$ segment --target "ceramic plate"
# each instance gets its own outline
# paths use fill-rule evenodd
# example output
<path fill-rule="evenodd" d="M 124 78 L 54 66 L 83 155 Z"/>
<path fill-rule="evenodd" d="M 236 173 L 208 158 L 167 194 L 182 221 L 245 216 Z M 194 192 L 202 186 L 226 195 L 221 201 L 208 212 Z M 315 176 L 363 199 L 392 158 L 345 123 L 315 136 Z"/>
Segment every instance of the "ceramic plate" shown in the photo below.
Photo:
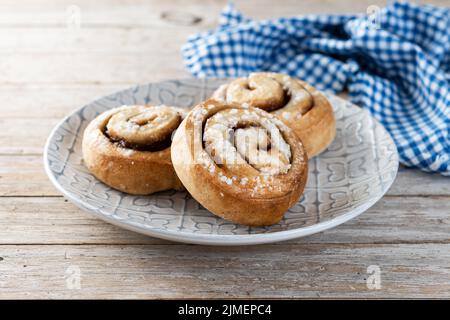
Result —
<path fill-rule="evenodd" d="M 171 191 L 145 196 L 128 195 L 112 189 L 102 183 L 89 173 L 83 164 L 81 149 L 82 134 L 88 123 L 101 112 L 125 104 L 166 104 L 187 108 L 208 97 L 226 79 L 185 79 L 140 85 L 102 98 L 83 107 L 67 117 L 54 129 L 47 141 L 44 157 L 46 171 L 51 181 L 73 203 L 100 218 L 115 225 L 154 237 L 190 243 L 217 245 L 239 245 L 275 242 L 310 235 L 337 226 L 359 215 L 380 199 L 394 181 L 398 167 L 398 157 L 396 148 L 389 134 L 368 112 L 336 96 L 327 95 L 335 111 L 337 122 L 337 137 L 325 152 L 310 160 L 308 181 L 303 196 L 284 216 L 281 222 L 269 227 L 248 227 L 231 223 L 215 216 L 201 206 L 188 193 Z"/>

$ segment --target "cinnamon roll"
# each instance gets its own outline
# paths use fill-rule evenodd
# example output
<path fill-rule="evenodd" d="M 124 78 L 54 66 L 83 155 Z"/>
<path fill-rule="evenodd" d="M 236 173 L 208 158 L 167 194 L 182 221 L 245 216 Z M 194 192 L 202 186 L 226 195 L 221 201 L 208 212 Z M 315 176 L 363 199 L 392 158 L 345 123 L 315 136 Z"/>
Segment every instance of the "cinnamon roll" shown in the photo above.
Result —
<path fill-rule="evenodd" d="M 187 112 L 180 108 L 165 106 L 152 106 L 135 105 L 119 107 L 105 112 L 96 117 L 87 127 L 84 132 L 82 147 L 84 161 L 89 171 L 101 181 L 115 189 L 128 193 L 143 195 L 169 189 L 183 189 L 181 183 L 175 173 L 171 162 L 170 149 L 172 135 L 184 118 Z"/>
<path fill-rule="evenodd" d="M 247 103 L 251 106 L 259 108 L 274 114 L 291 128 L 303 142 L 306 152 L 310 158 L 322 152 L 334 139 L 336 132 L 336 127 L 334 114 L 331 106 L 323 94 L 310 85 L 298 79 L 283 74 L 260 72 L 262 73 L 252 73 L 246 78 L 239 78 L 218 88 L 214 93 L 212 98 L 221 101 L 228 103 Z"/>
<path fill-rule="evenodd" d="M 201 204 L 213 213 L 223 218 L 237 223 L 254 226 L 270 225 L 278 222 L 289 208 L 297 202 L 304 189 L 307 176 L 307 157 L 302 144 L 292 130 L 276 117 L 260 109 L 234 104 L 221 103 L 215 100 L 208 100 L 195 107 L 185 118 L 176 132 L 171 147 L 173 165 L 178 176 L 192 196 Z"/>

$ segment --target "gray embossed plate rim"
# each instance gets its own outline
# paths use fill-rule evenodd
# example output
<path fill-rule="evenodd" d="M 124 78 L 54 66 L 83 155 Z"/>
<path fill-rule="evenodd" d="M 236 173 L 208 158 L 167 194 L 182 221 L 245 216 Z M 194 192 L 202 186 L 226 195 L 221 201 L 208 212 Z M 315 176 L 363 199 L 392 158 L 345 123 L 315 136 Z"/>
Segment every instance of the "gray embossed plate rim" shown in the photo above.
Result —
<path fill-rule="evenodd" d="M 208 97 L 217 86 L 224 83 L 227 79 L 181 79 L 141 85 L 117 92 L 94 101 L 70 114 L 57 125 L 48 138 L 44 152 L 44 167 L 51 181 L 64 196 L 79 207 L 112 224 L 137 232 L 164 239 L 189 243 L 215 245 L 246 245 L 276 242 L 314 234 L 334 227 L 356 217 L 377 202 L 389 188 L 394 180 L 398 169 L 398 154 L 392 139 L 383 127 L 364 110 L 336 96 L 327 95 L 335 111 L 337 120 L 337 137 L 327 150 L 318 157 L 310 160 L 310 172 L 304 194 L 298 203 L 286 213 L 282 221 L 277 225 L 261 228 L 251 228 L 230 223 L 209 213 L 185 192 L 170 191 L 148 196 L 137 196 L 127 195 L 112 189 L 98 181 L 83 166 L 81 154 L 81 135 L 88 122 L 102 111 L 124 104 L 142 103 L 169 104 L 187 107 Z"/>

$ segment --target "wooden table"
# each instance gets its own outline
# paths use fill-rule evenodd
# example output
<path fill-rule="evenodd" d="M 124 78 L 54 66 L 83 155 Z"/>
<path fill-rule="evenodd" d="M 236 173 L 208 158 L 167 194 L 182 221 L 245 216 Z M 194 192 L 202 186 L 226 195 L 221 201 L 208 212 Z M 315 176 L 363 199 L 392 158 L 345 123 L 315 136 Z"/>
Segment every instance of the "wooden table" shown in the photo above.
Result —
<path fill-rule="evenodd" d="M 214 27 L 220 10 L 226 1 L 76 0 L 51 1 L 47 0 L 2 0 L 0 16 L 0 241 L 0 298 L 205 298 L 224 297 L 263 298 L 270 297 L 283 298 L 352 297 L 357 298 L 450 297 L 450 179 L 401 167 L 396 181 L 386 196 L 363 215 L 337 228 L 305 238 L 276 244 L 245 247 L 210 247 L 180 244 L 152 238 L 126 231 L 105 223 L 78 209 L 62 197 L 49 182 L 43 170 L 42 155 L 44 143 L 52 127 L 66 114 L 95 98 L 138 83 L 189 76 L 182 66 L 180 48 L 189 34 Z M 369 4 L 384 5 L 383 1 L 295 1 L 277 1 L 237 1 L 237 5 L 247 14 L 259 18 L 304 13 L 339 13 L 364 12 Z M 79 12 L 81 17 L 80 29 L 74 28 L 74 18 Z M 379 274 L 380 281 L 368 286 L 366 282 Z M 450 5 L 447 1 L 432 1 L 441 5 Z"/>

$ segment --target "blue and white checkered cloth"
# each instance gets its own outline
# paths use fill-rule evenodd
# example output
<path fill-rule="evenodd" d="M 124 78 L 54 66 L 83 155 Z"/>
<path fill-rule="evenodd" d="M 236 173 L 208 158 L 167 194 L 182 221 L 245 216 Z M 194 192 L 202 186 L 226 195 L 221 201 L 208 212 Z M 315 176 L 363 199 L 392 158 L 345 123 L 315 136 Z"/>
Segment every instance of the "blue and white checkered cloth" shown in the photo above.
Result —
<path fill-rule="evenodd" d="M 351 101 L 369 110 L 375 118 L 379 120 L 391 134 L 398 148 L 401 163 L 427 171 L 450 175 L 450 9 L 426 5 L 422 6 L 404 2 L 392 4 L 380 10 L 374 15 L 309 15 L 258 21 L 244 17 L 230 4 L 222 12 L 220 24 L 215 30 L 191 36 L 182 50 L 187 69 L 198 77 L 231 77 L 244 76 L 253 71 L 269 71 L 285 73 L 300 78 L 325 91 L 339 92 L 347 88 Z"/>

